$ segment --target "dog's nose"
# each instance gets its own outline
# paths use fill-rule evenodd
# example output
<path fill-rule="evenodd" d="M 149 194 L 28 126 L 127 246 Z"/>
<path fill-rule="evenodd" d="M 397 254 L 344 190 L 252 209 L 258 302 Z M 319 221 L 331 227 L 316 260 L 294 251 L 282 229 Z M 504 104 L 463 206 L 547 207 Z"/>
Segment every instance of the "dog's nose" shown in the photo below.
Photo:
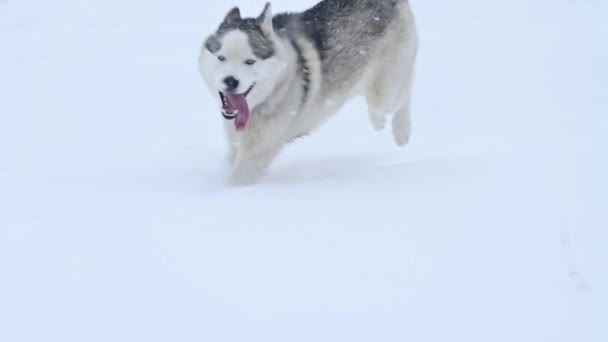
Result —
<path fill-rule="evenodd" d="M 227 88 L 226 90 L 229 91 L 233 91 L 237 89 L 239 85 L 239 81 L 232 76 L 231 76 L 224 78 L 224 83 L 226 84 Z"/>

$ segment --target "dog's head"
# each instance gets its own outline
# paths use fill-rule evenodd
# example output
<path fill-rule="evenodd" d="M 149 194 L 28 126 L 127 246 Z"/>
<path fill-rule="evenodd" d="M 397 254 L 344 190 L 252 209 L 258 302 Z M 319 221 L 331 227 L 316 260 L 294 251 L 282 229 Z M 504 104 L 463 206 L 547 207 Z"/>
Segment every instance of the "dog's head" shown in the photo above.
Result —
<path fill-rule="evenodd" d="M 226 16 L 215 33 L 209 36 L 204 43 L 200 57 L 200 69 L 204 80 L 211 91 L 218 93 L 224 117 L 229 120 L 235 120 L 236 130 L 242 130 L 246 128 L 251 110 L 270 96 L 278 80 L 277 72 L 285 65 L 277 55 L 276 37 L 274 33 L 271 6 L 268 2 L 258 18 L 242 18 L 239 8 L 232 9 Z"/>

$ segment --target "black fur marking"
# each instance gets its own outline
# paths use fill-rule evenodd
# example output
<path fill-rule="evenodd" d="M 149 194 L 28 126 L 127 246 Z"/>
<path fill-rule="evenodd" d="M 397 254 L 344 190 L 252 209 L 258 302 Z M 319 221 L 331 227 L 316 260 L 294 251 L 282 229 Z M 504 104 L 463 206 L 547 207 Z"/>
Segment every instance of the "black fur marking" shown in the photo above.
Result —
<path fill-rule="evenodd" d="M 303 54 L 302 49 L 299 45 L 295 40 L 296 39 L 291 39 L 292 45 L 297 55 L 298 71 L 303 82 L 302 84 L 303 90 L 303 95 L 302 106 L 307 102 L 309 95 L 310 91 L 311 75 L 310 69 L 307 61 Z"/>
<path fill-rule="evenodd" d="M 296 136 L 292 138 L 287 141 L 287 144 L 294 144 L 298 142 L 300 140 L 305 138 L 310 134 L 308 133 L 304 133 L 306 134 L 301 134 Z"/>
<path fill-rule="evenodd" d="M 217 36 L 214 35 L 209 37 L 208 38 L 205 43 L 205 47 L 212 53 L 217 53 L 221 48 L 221 44 L 218 39 Z"/>
<path fill-rule="evenodd" d="M 303 53 L 302 48 L 296 40 L 295 35 L 299 28 L 292 25 L 298 25 L 297 17 L 295 14 L 283 13 L 273 17 L 273 29 L 277 34 L 291 43 L 297 55 L 298 72 L 302 80 L 303 94 L 303 98 L 302 107 L 307 101 L 310 93 L 311 75 L 311 71 L 306 58 Z"/>
<path fill-rule="evenodd" d="M 233 18 L 230 20 L 224 21 L 220 26 L 216 33 L 207 39 L 206 47 L 210 52 L 215 53 L 221 49 L 221 38 L 231 31 L 238 30 L 248 35 L 251 48 L 255 56 L 260 59 L 265 60 L 275 55 L 275 48 L 274 44 L 263 32 L 257 19 L 250 19 L 252 18 L 242 19 Z"/>

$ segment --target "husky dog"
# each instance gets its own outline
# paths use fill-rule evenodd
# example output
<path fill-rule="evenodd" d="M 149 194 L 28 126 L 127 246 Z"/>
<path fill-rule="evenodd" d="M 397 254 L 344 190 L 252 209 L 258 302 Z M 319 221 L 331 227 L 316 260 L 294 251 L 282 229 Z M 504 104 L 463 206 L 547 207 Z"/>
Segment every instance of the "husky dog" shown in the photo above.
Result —
<path fill-rule="evenodd" d="M 199 67 L 206 85 L 217 98 L 223 116 L 228 144 L 228 160 L 232 167 L 231 181 L 240 184 L 254 184 L 287 144 L 310 133 L 326 122 L 349 100 L 356 96 L 363 96 L 367 102 L 370 121 L 376 130 L 383 130 L 388 116 L 392 115 L 392 130 L 396 143 L 401 146 L 406 145 L 410 138 L 410 100 L 417 49 L 417 36 L 414 18 L 408 0 L 325 0 L 302 13 L 284 13 L 273 16 L 270 3 L 266 4 L 260 16 L 256 18 L 242 18 L 238 7 L 232 8 L 216 31 L 205 40 L 199 59 Z"/>

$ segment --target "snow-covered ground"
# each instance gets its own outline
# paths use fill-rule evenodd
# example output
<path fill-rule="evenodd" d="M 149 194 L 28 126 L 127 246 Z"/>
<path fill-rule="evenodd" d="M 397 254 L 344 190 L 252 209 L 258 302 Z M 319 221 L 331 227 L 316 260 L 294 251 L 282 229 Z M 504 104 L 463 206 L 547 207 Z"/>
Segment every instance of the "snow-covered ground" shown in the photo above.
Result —
<path fill-rule="evenodd" d="M 3 0 L 0 9 L 0 342 L 211 342 L 252 341 L 269 342 L 404 341 L 523 342 L 608 341 L 608 153 L 608 64 L 608 3 L 603 0 L 459 0 L 412 1 L 420 29 L 421 45 L 414 108 L 414 140 L 405 150 L 394 147 L 389 132 L 376 134 L 368 123 L 362 100 L 352 101 L 329 125 L 286 151 L 261 184 L 243 189 L 224 186 L 222 120 L 199 76 L 196 61 L 201 43 L 230 6 L 239 3 L 247 16 L 259 13 L 263 1 L 153 0 L 57 1 Z M 316 0 L 274 0 L 274 10 L 301 10 Z"/>

